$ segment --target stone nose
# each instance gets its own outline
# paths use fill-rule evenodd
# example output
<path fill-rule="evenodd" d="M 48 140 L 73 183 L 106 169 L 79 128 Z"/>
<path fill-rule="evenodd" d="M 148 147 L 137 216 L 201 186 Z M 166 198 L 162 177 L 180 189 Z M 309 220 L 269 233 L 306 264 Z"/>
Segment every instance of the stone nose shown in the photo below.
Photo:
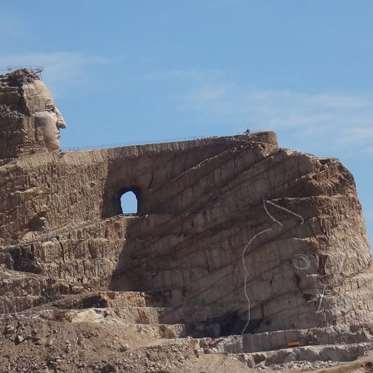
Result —
<path fill-rule="evenodd" d="M 57 122 L 57 128 L 62 129 L 67 127 L 67 126 L 64 120 L 59 119 Z"/>
<path fill-rule="evenodd" d="M 67 125 L 61 113 L 57 107 L 55 107 L 55 112 L 57 116 L 57 122 L 56 124 L 58 129 L 62 129 L 67 127 Z"/>

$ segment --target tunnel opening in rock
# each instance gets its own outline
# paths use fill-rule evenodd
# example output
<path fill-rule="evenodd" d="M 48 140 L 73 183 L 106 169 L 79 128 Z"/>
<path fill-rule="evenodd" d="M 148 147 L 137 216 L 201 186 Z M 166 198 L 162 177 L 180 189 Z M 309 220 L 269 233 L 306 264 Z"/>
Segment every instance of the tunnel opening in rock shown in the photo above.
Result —
<path fill-rule="evenodd" d="M 125 215 L 131 214 L 132 215 L 137 215 L 139 212 L 139 203 L 138 194 L 136 190 L 125 190 L 121 195 L 120 199 L 121 213 Z"/>

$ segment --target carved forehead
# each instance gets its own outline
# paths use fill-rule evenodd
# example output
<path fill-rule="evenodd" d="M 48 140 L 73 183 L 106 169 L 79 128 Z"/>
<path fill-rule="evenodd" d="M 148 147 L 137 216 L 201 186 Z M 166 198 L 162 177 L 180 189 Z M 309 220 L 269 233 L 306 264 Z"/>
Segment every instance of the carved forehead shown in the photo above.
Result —
<path fill-rule="evenodd" d="M 24 97 L 29 108 L 31 112 L 36 112 L 45 110 L 47 106 L 55 105 L 54 101 L 50 92 L 44 83 L 40 80 L 35 80 L 35 81 L 23 85 L 23 89 Z"/>

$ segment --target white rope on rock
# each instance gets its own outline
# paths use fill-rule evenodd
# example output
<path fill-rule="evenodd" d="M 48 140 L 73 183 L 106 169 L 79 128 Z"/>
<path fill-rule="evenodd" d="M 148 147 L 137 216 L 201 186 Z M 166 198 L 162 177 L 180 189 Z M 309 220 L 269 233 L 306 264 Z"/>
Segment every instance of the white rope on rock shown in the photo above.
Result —
<path fill-rule="evenodd" d="M 245 331 L 249 325 L 251 320 L 251 301 L 247 289 L 247 283 L 249 275 L 249 271 L 247 267 L 246 261 L 245 259 L 247 251 L 251 245 L 254 240 L 262 235 L 272 231 L 274 229 L 271 227 L 262 230 L 254 235 L 248 242 L 245 246 L 242 252 L 242 262 L 244 277 L 244 294 L 247 304 L 247 320 L 242 330 L 241 335 L 242 336 L 244 335 Z M 269 211 L 267 207 L 267 203 L 300 219 L 300 224 L 304 224 L 305 221 L 303 217 L 295 212 L 277 204 L 269 200 L 263 200 L 263 207 L 265 211 L 267 216 L 276 224 L 283 228 L 284 224 L 275 218 Z"/>
<path fill-rule="evenodd" d="M 300 220 L 300 224 L 304 224 L 305 220 L 304 221 L 304 217 L 299 214 L 298 214 L 291 210 L 277 204 L 269 200 L 266 200 L 265 202 L 286 212 L 287 212 L 292 215 L 299 218 Z M 283 224 L 277 221 L 276 222 L 278 223 L 282 225 L 284 225 Z M 274 217 L 273 220 L 275 220 Z"/>

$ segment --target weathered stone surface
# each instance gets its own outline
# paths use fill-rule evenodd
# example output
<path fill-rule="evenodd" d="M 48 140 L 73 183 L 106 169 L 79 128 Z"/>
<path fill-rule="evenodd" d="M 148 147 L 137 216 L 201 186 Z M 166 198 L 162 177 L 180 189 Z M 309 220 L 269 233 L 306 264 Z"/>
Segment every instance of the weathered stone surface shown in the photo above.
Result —
<path fill-rule="evenodd" d="M 69 323 L 68 330 L 74 334 L 81 323 L 92 324 L 107 336 L 114 324 L 120 329 L 132 328 L 134 341 L 147 334 L 156 345 L 159 338 L 214 337 L 204 342 L 214 346 L 210 351 L 230 353 L 260 353 L 271 350 L 291 348 L 295 360 L 309 353 L 308 344 L 329 346 L 335 343 L 349 343 L 354 358 L 370 347 L 373 295 L 372 259 L 353 177 L 337 159 L 327 159 L 279 148 L 275 133 L 269 132 L 227 137 L 216 137 L 183 142 L 143 145 L 93 151 L 59 152 L 58 132 L 65 124 L 48 91 L 35 73 L 23 69 L 0 77 L 0 320 L 23 319 L 27 330 L 36 318 L 47 331 L 57 322 L 61 335 L 65 333 L 59 324 Z M 139 212 L 136 216 L 122 215 L 120 203 L 121 194 L 130 190 L 138 196 Z M 334 350 L 327 347 L 315 351 L 315 359 L 328 360 Z M 264 358 L 271 364 L 278 364 L 280 353 Z M 343 349 L 338 347 L 335 360 L 344 360 Z M 28 339 L 18 340 L 18 346 L 27 346 Z M 241 358 L 252 363 L 254 355 Z M 190 339 L 182 340 L 188 346 Z"/>
<path fill-rule="evenodd" d="M 50 93 L 47 88 L 41 80 L 38 73 L 34 71 L 26 69 L 11 72 L 5 75 L 0 75 L 0 158 L 6 159 L 15 157 L 21 154 L 33 153 L 47 150 L 54 151 L 59 149 L 59 132 L 60 128 L 65 128 L 66 124 L 61 114 L 55 104 Z"/>

